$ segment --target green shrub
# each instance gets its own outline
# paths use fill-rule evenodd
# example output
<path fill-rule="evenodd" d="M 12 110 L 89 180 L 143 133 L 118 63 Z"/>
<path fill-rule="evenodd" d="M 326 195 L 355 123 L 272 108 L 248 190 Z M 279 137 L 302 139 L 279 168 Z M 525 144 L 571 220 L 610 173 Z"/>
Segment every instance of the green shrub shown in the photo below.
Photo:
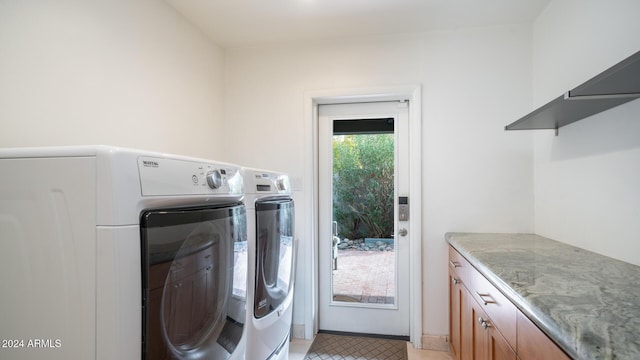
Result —
<path fill-rule="evenodd" d="M 378 238 L 389 238 L 393 232 L 394 166 L 394 134 L 377 134 L 375 135 L 350 135 L 334 136 L 333 151 L 333 218 L 338 224 L 339 237 L 354 239 L 367 237 Z"/>

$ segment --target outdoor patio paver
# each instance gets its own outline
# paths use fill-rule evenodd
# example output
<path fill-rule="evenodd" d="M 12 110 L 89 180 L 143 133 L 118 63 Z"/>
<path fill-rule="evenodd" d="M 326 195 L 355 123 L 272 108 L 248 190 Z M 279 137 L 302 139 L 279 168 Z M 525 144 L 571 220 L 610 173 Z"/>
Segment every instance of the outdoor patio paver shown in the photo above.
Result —
<path fill-rule="evenodd" d="M 334 300 L 339 301 L 385 304 L 393 304 L 395 299 L 395 277 L 394 273 L 395 263 L 395 251 L 366 251 L 347 249 L 338 251 L 337 270 L 333 270 L 333 286 Z"/>

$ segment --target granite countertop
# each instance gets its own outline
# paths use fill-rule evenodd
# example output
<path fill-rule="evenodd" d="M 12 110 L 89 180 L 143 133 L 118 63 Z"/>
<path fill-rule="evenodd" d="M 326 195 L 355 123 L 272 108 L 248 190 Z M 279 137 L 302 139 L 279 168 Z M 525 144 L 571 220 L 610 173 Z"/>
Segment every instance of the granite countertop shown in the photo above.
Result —
<path fill-rule="evenodd" d="M 445 237 L 447 241 L 551 338 L 574 359 L 640 359 L 640 267 L 533 234 L 495 234 L 447 233 Z"/>

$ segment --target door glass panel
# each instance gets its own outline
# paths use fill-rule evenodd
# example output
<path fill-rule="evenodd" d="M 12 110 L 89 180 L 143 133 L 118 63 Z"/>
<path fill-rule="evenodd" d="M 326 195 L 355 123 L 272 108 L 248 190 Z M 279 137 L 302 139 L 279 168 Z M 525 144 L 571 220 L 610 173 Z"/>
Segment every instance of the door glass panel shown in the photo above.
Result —
<path fill-rule="evenodd" d="M 207 209 L 152 211 L 143 214 L 141 225 L 143 259 L 143 301 L 145 310 L 143 314 L 143 358 L 148 359 L 192 359 L 194 353 L 214 358 L 227 359 L 235 349 L 241 337 L 246 311 L 246 276 L 241 276 L 242 267 L 233 265 L 246 263 L 246 252 L 238 251 L 246 241 L 246 231 L 239 227 L 246 219 L 244 206 L 233 206 L 223 208 Z"/>
<path fill-rule="evenodd" d="M 284 301 L 291 290 L 291 284 L 293 260 L 293 202 L 289 200 L 273 200 L 256 202 L 256 226 L 257 238 L 256 291 L 254 309 L 254 314 L 256 318 L 265 316 L 277 308 Z"/>
<path fill-rule="evenodd" d="M 394 118 L 382 118 L 380 119 L 342 120 L 333 120 L 333 162 L 332 185 L 333 206 L 332 267 L 332 298 L 334 303 L 347 303 L 383 306 L 396 303 L 396 259 L 394 233 Z"/>

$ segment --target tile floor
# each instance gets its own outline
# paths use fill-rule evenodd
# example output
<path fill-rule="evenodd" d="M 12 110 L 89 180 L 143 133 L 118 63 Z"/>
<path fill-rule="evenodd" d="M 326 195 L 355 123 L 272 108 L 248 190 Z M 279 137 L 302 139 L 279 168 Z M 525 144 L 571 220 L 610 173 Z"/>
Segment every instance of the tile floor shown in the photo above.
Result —
<path fill-rule="evenodd" d="M 448 352 L 424 350 L 418 350 L 413 348 L 411 344 L 407 343 L 408 360 L 453 360 Z M 289 360 L 303 360 L 312 342 L 311 340 L 293 339 L 290 344 Z"/>

